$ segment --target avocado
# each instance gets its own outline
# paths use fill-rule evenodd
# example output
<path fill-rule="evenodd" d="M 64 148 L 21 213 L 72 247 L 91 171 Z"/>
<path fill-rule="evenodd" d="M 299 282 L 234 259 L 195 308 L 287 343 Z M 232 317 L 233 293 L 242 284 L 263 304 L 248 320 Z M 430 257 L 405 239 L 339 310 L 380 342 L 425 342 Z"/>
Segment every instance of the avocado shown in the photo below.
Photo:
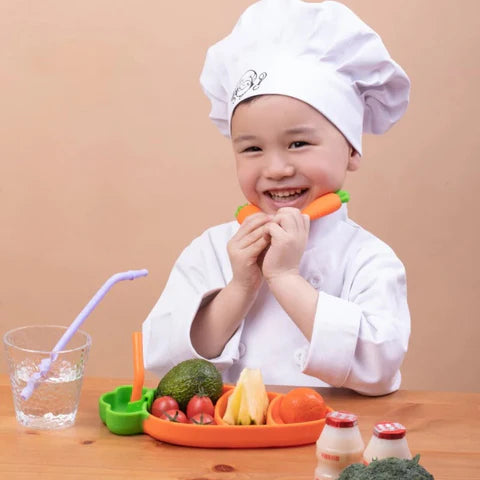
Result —
<path fill-rule="evenodd" d="M 178 403 L 181 410 L 185 410 L 189 400 L 196 394 L 208 396 L 214 404 L 222 393 L 223 383 L 221 374 L 212 363 L 202 359 L 189 359 L 178 364 L 171 369 L 160 381 L 155 392 L 155 398 L 167 395 L 173 397 Z"/>

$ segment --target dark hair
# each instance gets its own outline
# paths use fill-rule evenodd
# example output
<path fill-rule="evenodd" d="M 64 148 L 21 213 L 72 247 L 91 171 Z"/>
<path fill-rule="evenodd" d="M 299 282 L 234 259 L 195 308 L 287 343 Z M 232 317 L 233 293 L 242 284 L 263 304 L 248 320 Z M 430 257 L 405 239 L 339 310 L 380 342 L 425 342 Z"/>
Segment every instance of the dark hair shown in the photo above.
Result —
<path fill-rule="evenodd" d="M 237 107 L 241 104 L 247 104 L 252 103 L 260 97 L 264 96 L 263 94 L 261 95 L 256 95 L 252 96 L 240 101 L 235 107 L 232 113 L 231 117 L 233 118 L 234 115 Z"/>

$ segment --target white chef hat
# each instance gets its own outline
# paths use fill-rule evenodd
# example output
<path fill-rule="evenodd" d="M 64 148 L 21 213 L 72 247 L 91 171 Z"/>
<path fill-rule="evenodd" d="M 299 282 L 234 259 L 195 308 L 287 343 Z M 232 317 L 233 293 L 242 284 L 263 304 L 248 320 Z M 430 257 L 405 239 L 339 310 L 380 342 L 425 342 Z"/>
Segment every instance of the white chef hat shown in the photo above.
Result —
<path fill-rule="evenodd" d="M 299 99 L 317 109 L 339 129 L 357 152 L 362 153 L 362 133 L 385 133 L 403 114 L 408 106 L 410 83 L 406 74 L 398 64 L 393 61 L 379 36 L 347 7 L 334 1 L 309 3 L 298 0 L 262 0 L 253 4 L 243 13 L 230 35 L 209 48 L 200 82 L 212 105 L 210 117 L 225 136 L 230 136 L 230 125 L 232 114 L 238 103 L 252 96 L 267 94 L 281 94 Z"/>

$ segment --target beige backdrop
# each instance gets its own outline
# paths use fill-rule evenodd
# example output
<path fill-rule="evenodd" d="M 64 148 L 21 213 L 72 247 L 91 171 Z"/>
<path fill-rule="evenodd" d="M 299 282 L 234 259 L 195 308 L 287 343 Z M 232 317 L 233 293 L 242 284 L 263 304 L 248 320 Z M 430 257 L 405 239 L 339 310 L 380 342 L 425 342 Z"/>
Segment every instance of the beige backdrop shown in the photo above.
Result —
<path fill-rule="evenodd" d="M 138 330 L 162 290 L 175 257 L 192 239 L 213 224 L 229 221 L 243 198 L 237 186 L 230 147 L 208 120 L 209 104 L 201 91 L 198 80 L 207 47 L 228 33 L 250 0 L 166 2 L 151 0 L 50 0 L 39 2 L 3 0 L 0 5 L 0 233 L 0 323 L 2 333 L 9 328 L 30 323 L 69 324 L 101 285 L 113 272 L 146 267 L 151 273 L 145 278 L 116 285 L 83 325 L 94 339 L 87 374 L 128 377 L 132 374 L 130 332 Z M 480 391 L 478 344 L 480 330 L 477 240 L 479 229 L 475 190 L 479 177 L 478 81 L 479 77 L 479 6 L 475 0 L 454 3 L 444 0 L 352 0 L 345 2 L 381 34 L 393 57 L 406 69 L 413 83 L 410 108 L 402 121 L 383 137 L 366 137 L 361 169 L 350 177 L 345 188 L 351 192 L 350 216 L 390 244 L 406 264 L 412 320 L 410 349 L 403 367 L 404 388 Z"/>

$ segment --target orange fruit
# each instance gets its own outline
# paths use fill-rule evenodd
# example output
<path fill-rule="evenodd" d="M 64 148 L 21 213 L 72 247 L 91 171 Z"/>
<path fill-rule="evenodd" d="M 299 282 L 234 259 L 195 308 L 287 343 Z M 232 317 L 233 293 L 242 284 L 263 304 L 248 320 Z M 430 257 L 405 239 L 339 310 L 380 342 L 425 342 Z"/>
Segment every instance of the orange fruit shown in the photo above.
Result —
<path fill-rule="evenodd" d="M 298 423 L 317 420 L 324 418 L 327 412 L 327 407 L 322 396 L 319 393 L 312 389 L 307 387 L 301 387 L 290 390 L 282 399 L 280 406 L 280 415 L 285 423 Z"/>

